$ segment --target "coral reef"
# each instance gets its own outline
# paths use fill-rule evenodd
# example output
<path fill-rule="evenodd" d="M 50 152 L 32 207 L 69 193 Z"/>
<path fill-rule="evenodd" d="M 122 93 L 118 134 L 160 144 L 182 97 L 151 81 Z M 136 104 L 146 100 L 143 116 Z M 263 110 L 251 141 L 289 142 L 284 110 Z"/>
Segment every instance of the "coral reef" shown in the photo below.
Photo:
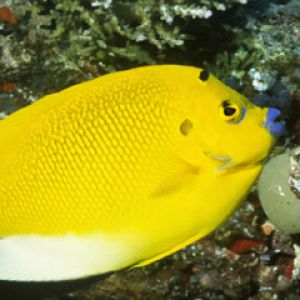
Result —
<path fill-rule="evenodd" d="M 292 191 L 300 200 L 300 147 L 297 147 L 293 152 L 293 153 L 290 159 L 289 179 L 289 183 Z"/>
<path fill-rule="evenodd" d="M 291 91 L 299 90 L 299 86 L 300 74 L 299 70 L 300 62 L 300 52 L 299 45 L 300 33 L 299 29 L 300 15 L 300 2 L 294 0 L 284 5 L 272 5 L 265 17 L 262 24 L 258 23 L 252 25 L 255 32 L 255 42 L 257 43 L 257 47 L 261 49 L 263 53 L 263 56 L 258 65 L 259 65 L 258 69 L 263 72 L 264 71 L 268 73 L 272 72 L 274 75 L 282 77 L 284 83 L 286 83 Z"/>
<path fill-rule="evenodd" d="M 234 51 L 230 50 L 226 52 L 223 51 L 217 55 L 215 65 L 211 65 L 212 70 L 221 78 L 225 79 L 231 76 L 237 77 L 244 85 L 244 92 L 251 98 L 255 97 L 257 93 L 272 89 L 272 85 L 280 81 L 288 90 L 290 94 L 298 95 L 300 76 L 299 70 L 300 58 L 299 54 L 300 52 L 299 42 L 300 36 L 299 26 L 300 20 L 300 3 L 296 0 L 289 1 L 251 1 L 248 5 L 244 6 L 237 12 L 231 27 L 235 33 L 235 38 L 237 42 L 232 44 L 238 45 Z M 290 102 L 289 95 L 285 92 L 281 97 L 281 104 L 279 98 L 275 99 L 275 107 L 286 108 L 284 102 Z M 265 106 L 272 106 L 272 99 L 268 100 Z M 262 103 L 262 97 L 257 98 L 258 103 Z"/>
<path fill-rule="evenodd" d="M 299 77 L 299 32 L 296 25 L 299 21 L 299 1 L 292 1 L 286 5 L 278 4 L 283 1 L 261 1 L 253 0 L 217 1 L 207 0 L 186 2 L 181 0 L 163 1 L 146 0 L 126 1 L 115 0 L 89 1 L 78 0 L 73 1 L 3 0 L 0 16 L 0 65 L 2 70 L 0 81 L 12 81 L 17 85 L 16 95 L 27 103 L 39 98 L 43 95 L 63 88 L 69 85 L 104 73 L 140 65 L 159 63 L 179 63 L 208 66 L 219 77 L 224 80 L 231 76 L 235 76 L 244 81 L 250 82 L 248 71 L 254 66 L 258 74 L 271 74 L 267 76 L 283 77 L 290 90 L 296 91 Z M 249 95 L 254 96 L 253 90 Z"/>
<path fill-rule="evenodd" d="M 257 90 L 259 89 L 260 93 L 254 97 L 252 101 L 257 105 L 263 107 L 274 107 L 279 109 L 285 111 L 289 110 L 292 100 L 291 92 L 285 86 L 280 80 L 276 80 L 274 77 L 270 76 L 263 77 L 263 74 L 256 72 L 258 78 L 254 77 L 252 83 L 253 87 Z M 265 74 L 268 75 L 270 74 Z"/>
<path fill-rule="evenodd" d="M 210 28 L 217 12 L 223 12 L 235 6 L 246 4 L 246 0 L 209 1 L 205 0 L 185 2 L 181 0 L 164 1 L 146 0 L 136 0 L 132 6 L 132 1 L 109 0 L 95 1 L 71 0 L 55 1 L 51 0 L 45 1 L 32 0 L 30 1 L 4 0 L 2 10 L 6 13 L 0 28 L 0 64 L 2 71 L 1 75 L 2 79 L 17 82 L 20 87 L 26 100 L 39 98 L 43 94 L 57 90 L 69 85 L 104 73 L 140 65 L 168 62 L 184 62 L 178 57 L 183 56 L 189 43 L 198 39 L 199 31 L 193 32 L 195 20 L 205 20 L 206 28 Z M 197 53 L 203 52 L 208 46 L 197 44 Z M 7 11 L 16 21 L 7 23 Z M 173 58 L 176 51 L 176 60 Z"/>

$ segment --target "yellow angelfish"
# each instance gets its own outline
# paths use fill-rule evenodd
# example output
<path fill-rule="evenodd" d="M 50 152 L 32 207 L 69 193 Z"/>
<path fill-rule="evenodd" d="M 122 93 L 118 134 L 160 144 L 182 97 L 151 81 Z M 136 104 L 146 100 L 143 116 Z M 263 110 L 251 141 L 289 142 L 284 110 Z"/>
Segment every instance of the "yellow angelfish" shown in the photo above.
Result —
<path fill-rule="evenodd" d="M 18 111 L 0 122 L 0 280 L 29 281 L 55 281 L 81 278 L 134 266 L 142 266 L 168 255 L 206 235 L 225 221 L 237 207 L 248 192 L 261 170 L 262 164 L 274 142 L 272 133 L 277 134 L 281 125 L 275 120 L 279 112 L 274 109 L 259 108 L 203 70 L 195 67 L 167 65 L 140 68 L 113 73 L 66 89 L 58 93 L 47 96 L 29 106 Z"/>

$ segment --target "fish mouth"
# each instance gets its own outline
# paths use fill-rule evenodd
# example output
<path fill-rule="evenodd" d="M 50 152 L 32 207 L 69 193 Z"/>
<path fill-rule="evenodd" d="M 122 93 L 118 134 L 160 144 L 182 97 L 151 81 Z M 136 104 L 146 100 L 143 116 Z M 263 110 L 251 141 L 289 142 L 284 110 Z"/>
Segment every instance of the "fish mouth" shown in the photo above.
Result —
<path fill-rule="evenodd" d="M 280 110 L 271 107 L 268 110 L 265 122 L 263 124 L 269 131 L 273 136 L 278 137 L 282 136 L 285 132 L 285 123 L 281 118 L 282 113 L 281 112 Z"/>
<path fill-rule="evenodd" d="M 205 156 L 211 159 L 222 163 L 217 169 L 217 171 L 222 171 L 227 169 L 233 166 L 233 161 L 231 157 L 227 155 L 219 155 L 211 153 L 207 153 L 203 152 Z"/>
<path fill-rule="evenodd" d="M 253 162 L 254 161 L 248 162 L 242 162 L 236 163 L 230 156 L 226 155 L 220 155 L 209 153 L 204 153 L 204 155 L 212 160 L 223 163 L 215 169 L 215 171 L 220 172 L 220 171 L 235 172 L 246 169 L 247 168 L 252 168 L 262 164 L 263 159 L 258 160 Z"/>

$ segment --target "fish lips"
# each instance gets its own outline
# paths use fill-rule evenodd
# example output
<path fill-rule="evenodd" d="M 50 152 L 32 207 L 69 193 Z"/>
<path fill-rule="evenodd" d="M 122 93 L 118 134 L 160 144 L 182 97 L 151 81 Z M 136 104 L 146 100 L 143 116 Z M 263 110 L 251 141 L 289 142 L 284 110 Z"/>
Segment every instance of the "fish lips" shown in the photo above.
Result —
<path fill-rule="evenodd" d="M 267 115 L 266 120 L 263 124 L 269 131 L 270 133 L 276 137 L 278 137 L 282 136 L 285 132 L 285 123 L 281 118 L 282 114 L 280 110 L 275 108 L 271 108 L 273 107 L 269 108 Z"/>

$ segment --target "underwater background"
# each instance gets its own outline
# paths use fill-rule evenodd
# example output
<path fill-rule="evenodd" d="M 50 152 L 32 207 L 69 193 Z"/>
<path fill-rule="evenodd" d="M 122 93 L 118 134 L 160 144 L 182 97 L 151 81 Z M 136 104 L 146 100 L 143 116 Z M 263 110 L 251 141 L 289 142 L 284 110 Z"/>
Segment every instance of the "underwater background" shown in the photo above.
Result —
<path fill-rule="evenodd" d="M 259 105 L 277 107 L 284 111 L 288 131 L 279 141 L 258 183 L 244 204 L 226 224 L 206 238 L 173 255 L 144 268 L 120 272 L 86 289 L 54 299 L 96 300 L 161 299 L 300 299 L 300 105 L 300 1 L 266 0 L 192 0 L 124 0 L 60 0 L 0 0 L 0 119 L 47 94 L 55 92 L 73 84 L 110 72 L 143 65 L 160 64 L 183 64 L 205 67 L 225 82 L 245 95 Z M 268 192 L 273 184 L 289 191 L 283 194 Z"/>

